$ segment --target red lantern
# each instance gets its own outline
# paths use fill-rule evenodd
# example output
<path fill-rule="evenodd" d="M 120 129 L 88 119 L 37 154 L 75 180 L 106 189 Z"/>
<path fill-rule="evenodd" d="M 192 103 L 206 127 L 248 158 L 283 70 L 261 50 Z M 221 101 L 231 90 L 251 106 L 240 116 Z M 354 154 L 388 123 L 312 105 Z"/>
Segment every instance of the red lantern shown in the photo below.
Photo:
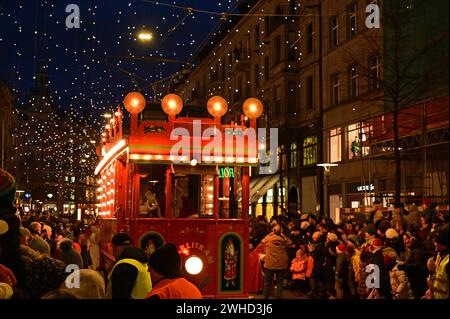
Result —
<path fill-rule="evenodd" d="M 141 112 L 145 109 L 146 103 L 144 96 L 141 93 L 137 92 L 130 92 L 125 96 L 124 103 L 126 109 L 129 113 L 133 114 L 137 114 Z"/>
<path fill-rule="evenodd" d="M 174 116 L 180 113 L 183 107 L 183 103 L 182 98 L 175 94 L 167 94 L 163 99 L 161 103 L 163 111 L 168 115 L 170 116 Z"/>
<path fill-rule="evenodd" d="M 255 119 L 261 116 L 261 115 L 263 111 L 263 105 L 261 101 L 255 98 L 250 98 L 246 100 L 245 101 L 243 105 L 243 111 L 246 116 L 251 119 Z"/>
<path fill-rule="evenodd" d="M 214 117 L 221 117 L 226 113 L 228 109 L 228 105 L 226 100 L 223 97 L 219 96 L 213 96 L 208 100 L 207 105 L 207 109 L 210 114 Z"/>

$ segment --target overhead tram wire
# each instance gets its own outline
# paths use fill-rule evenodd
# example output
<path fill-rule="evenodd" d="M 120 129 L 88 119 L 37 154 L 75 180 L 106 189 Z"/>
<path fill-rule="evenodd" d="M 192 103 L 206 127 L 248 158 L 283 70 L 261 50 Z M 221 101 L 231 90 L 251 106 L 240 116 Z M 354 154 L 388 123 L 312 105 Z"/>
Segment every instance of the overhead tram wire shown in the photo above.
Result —
<path fill-rule="evenodd" d="M 283 17 L 287 18 L 304 17 L 316 17 L 320 15 L 316 14 L 295 14 L 273 13 L 234 13 L 218 12 L 201 9 L 197 9 L 192 7 L 186 7 L 178 5 L 166 3 L 161 2 L 152 0 L 139 0 L 142 2 L 169 7 L 176 9 L 183 10 L 191 10 L 194 12 L 225 17 L 234 16 L 238 16 L 245 17 L 243 16 L 264 17 Z M 323 14 L 323 13 L 319 16 L 332 16 L 337 15 L 332 13 L 328 14 Z M 346 12 L 345 14 L 350 14 Z"/>

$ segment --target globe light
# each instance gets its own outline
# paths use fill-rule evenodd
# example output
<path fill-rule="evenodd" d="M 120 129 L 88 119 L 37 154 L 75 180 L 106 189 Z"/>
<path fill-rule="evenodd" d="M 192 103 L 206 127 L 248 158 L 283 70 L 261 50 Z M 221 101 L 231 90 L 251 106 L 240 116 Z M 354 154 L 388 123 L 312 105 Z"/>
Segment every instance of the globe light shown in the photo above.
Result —
<path fill-rule="evenodd" d="M 263 111 L 263 105 L 261 101 L 255 98 L 250 98 L 246 100 L 245 99 L 243 106 L 243 111 L 246 116 L 251 119 L 255 119 L 261 116 L 261 115 Z"/>
<path fill-rule="evenodd" d="M 130 92 L 125 96 L 124 103 L 126 109 L 129 113 L 133 114 L 137 114 L 141 112 L 145 109 L 146 103 L 144 96 L 141 93 L 137 92 Z"/>
<path fill-rule="evenodd" d="M 199 257 L 195 256 L 190 256 L 185 262 L 185 268 L 188 273 L 192 275 L 196 275 L 200 273 L 202 271 L 203 267 L 203 262 Z"/>
<path fill-rule="evenodd" d="M 174 116 L 180 113 L 183 107 L 183 103 L 182 98 L 175 94 L 167 94 L 162 100 L 161 105 L 163 110 L 166 114 L 170 116 Z"/>
<path fill-rule="evenodd" d="M 210 114 L 214 117 L 222 117 L 227 112 L 228 108 L 228 104 L 227 102 L 223 97 L 219 96 L 213 96 L 208 100 L 207 105 L 207 109 Z"/>

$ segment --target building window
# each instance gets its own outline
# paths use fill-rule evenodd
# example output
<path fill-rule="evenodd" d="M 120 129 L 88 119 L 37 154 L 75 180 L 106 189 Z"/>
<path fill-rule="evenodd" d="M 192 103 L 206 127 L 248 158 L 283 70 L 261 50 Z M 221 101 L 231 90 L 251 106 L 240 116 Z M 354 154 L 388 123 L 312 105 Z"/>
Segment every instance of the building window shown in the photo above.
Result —
<path fill-rule="evenodd" d="M 69 176 L 65 176 L 64 180 L 65 182 L 69 182 Z"/>
<path fill-rule="evenodd" d="M 368 142 L 370 135 L 370 126 L 368 122 L 366 123 L 357 123 L 347 126 L 346 142 L 347 146 L 348 159 L 351 159 L 363 156 L 367 156 L 369 154 L 370 146 L 369 147 Z"/>
<path fill-rule="evenodd" d="M 350 39 L 354 37 L 357 33 L 358 32 L 357 27 L 357 22 L 358 24 L 357 17 L 357 3 L 355 2 L 348 7 L 348 38 Z"/>
<path fill-rule="evenodd" d="M 308 54 L 313 52 L 313 24 L 311 23 L 309 23 L 306 30 L 306 37 L 307 35 L 306 44 L 306 51 Z"/>
<path fill-rule="evenodd" d="M 259 85 L 259 66 L 257 63 L 254 67 L 254 75 L 256 90 L 258 89 Z"/>
<path fill-rule="evenodd" d="M 377 54 L 369 57 L 369 69 L 370 73 L 369 80 L 369 88 L 370 90 L 374 90 L 380 88 L 381 84 L 380 82 L 381 80 L 381 73 L 380 56 Z"/>
<path fill-rule="evenodd" d="M 305 166 L 312 165 L 317 163 L 317 136 L 312 136 L 304 138 L 303 143 L 303 158 L 302 165 Z"/>
<path fill-rule="evenodd" d="M 288 106 L 287 104 L 288 114 L 291 115 L 296 114 L 297 104 L 297 83 L 295 82 L 288 82 Z"/>
<path fill-rule="evenodd" d="M 338 73 L 333 73 L 330 78 L 331 96 L 331 105 L 335 105 L 339 104 L 340 100 L 339 87 L 340 86 L 339 82 L 339 78 Z"/>
<path fill-rule="evenodd" d="M 275 93 L 274 100 L 275 104 L 274 105 L 274 114 L 275 116 L 279 116 L 281 113 L 281 91 L 281 86 L 277 86 L 275 89 Z"/>
<path fill-rule="evenodd" d="M 334 16 L 329 19 L 330 30 L 330 49 L 331 49 L 337 46 L 339 42 L 339 37 L 338 39 L 339 33 L 339 27 L 338 16 Z"/>
<path fill-rule="evenodd" d="M 311 76 L 310 76 L 306 77 L 305 89 L 306 91 L 305 98 L 306 96 L 306 109 L 309 110 L 313 109 L 313 102 L 314 104 L 313 97 L 314 93 L 313 92 L 313 77 Z"/>
<path fill-rule="evenodd" d="M 296 168 L 297 166 L 297 145 L 294 141 L 290 146 L 290 168 Z"/>
<path fill-rule="evenodd" d="M 331 163 L 338 162 L 342 160 L 342 152 L 341 141 L 342 137 L 341 132 L 341 128 L 337 128 L 329 131 L 329 148 L 328 146 L 329 154 L 329 162 Z"/>
<path fill-rule="evenodd" d="M 76 182 L 76 178 L 73 176 L 71 176 L 70 181 L 70 183 L 75 183 Z"/>
<path fill-rule="evenodd" d="M 359 94 L 359 88 L 358 90 L 359 84 L 359 79 L 358 70 L 356 65 L 354 65 L 349 67 L 349 98 L 351 99 L 357 97 Z"/>
<path fill-rule="evenodd" d="M 277 36 L 275 39 L 273 51 L 274 52 L 273 57 L 274 55 L 274 66 L 279 64 L 280 63 L 281 47 L 281 40 L 280 36 Z"/>
<path fill-rule="evenodd" d="M 254 46 L 255 44 L 255 49 L 259 49 L 258 48 L 260 44 L 260 37 L 259 32 L 260 34 L 260 29 L 259 25 L 260 24 L 256 25 L 255 30 L 255 41 Z"/>

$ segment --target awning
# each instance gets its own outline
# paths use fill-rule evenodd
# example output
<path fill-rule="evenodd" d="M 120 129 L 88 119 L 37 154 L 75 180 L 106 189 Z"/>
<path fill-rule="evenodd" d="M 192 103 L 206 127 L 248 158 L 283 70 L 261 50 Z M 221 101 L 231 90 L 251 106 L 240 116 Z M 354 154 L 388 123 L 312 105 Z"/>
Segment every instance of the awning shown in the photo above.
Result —
<path fill-rule="evenodd" d="M 261 177 L 257 177 L 251 180 L 250 185 L 250 202 L 255 203 L 271 188 L 279 181 L 279 175 L 268 175 Z"/>

